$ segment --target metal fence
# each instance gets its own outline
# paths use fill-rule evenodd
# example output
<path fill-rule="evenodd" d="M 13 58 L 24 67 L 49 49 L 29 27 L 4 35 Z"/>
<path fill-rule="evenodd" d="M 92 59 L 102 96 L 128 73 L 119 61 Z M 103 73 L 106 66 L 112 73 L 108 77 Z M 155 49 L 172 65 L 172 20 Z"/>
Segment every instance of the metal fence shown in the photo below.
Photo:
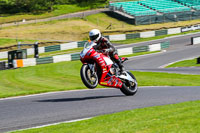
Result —
<path fill-rule="evenodd" d="M 200 11 L 189 11 L 185 12 L 172 13 L 160 15 L 147 16 L 135 17 L 135 20 L 134 24 L 137 25 L 153 24 L 158 23 L 172 22 L 185 21 L 189 20 L 200 19 Z"/>

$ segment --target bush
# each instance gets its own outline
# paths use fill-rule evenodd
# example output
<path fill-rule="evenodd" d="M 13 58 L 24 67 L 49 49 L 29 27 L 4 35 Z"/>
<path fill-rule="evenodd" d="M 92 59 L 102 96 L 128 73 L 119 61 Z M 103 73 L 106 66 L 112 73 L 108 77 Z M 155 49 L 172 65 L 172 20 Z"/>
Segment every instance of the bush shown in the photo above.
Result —
<path fill-rule="evenodd" d="M 76 4 L 83 7 L 85 6 L 89 7 L 88 6 L 92 8 L 97 7 L 98 7 L 99 3 L 101 5 L 106 2 L 108 1 L 106 0 L 1 0 L 0 3 L 0 13 L 17 13 L 24 12 L 35 13 L 39 13 L 45 11 L 52 11 L 54 5 L 69 4 Z"/>
<path fill-rule="evenodd" d="M 53 6 L 53 2 L 52 4 L 51 0 L 8 0 L 8 4 L 7 2 L 8 6 L 6 7 L 9 7 L 9 11 L 12 13 L 25 12 L 29 12 L 36 13 L 42 11 L 46 11 L 52 9 L 51 7 Z"/>
<path fill-rule="evenodd" d="M 7 6 L 7 5 L 6 1 L 0 1 L 0 14 L 5 13 Z"/>

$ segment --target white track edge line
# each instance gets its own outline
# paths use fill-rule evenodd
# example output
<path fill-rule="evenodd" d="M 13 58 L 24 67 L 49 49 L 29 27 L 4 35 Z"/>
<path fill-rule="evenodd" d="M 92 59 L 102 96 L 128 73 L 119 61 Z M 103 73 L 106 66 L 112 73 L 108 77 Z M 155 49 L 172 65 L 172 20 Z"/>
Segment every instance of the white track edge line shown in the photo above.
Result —
<path fill-rule="evenodd" d="M 36 129 L 45 127 L 57 125 L 62 124 L 70 123 L 82 121 L 91 119 L 94 117 L 87 117 L 89 118 L 85 118 L 72 120 L 60 122 L 49 124 L 38 126 L 28 128 L 16 130 L 15 131 L 22 131 L 32 129 Z M 7 132 L 9 133 L 14 132 L 14 131 L 9 131 L 11 132 Z"/>

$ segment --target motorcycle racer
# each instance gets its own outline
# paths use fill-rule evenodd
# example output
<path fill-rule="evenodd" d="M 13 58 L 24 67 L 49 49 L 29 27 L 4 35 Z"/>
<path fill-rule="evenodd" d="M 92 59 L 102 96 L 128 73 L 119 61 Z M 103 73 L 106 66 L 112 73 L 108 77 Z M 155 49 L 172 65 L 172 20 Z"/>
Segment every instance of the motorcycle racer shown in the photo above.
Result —
<path fill-rule="evenodd" d="M 120 69 L 120 73 L 123 74 L 125 70 L 124 66 L 122 64 L 117 52 L 116 48 L 112 45 L 108 39 L 102 36 L 100 31 L 98 29 L 94 29 L 89 32 L 89 36 L 90 40 L 96 43 L 97 45 L 96 44 L 93 48 L 96 50 L 102 51 L 104 54 L 108 54 L 113 61 L 116 62 Z"/>
<path fill-rule="evenodd" d="M 135 77 L 132 73 L 128 71 L 124 71 L 124 73 L 119 73 L 119 66 L 111 60 L 112 59 L 108 57 L 108 55 L 103 53 L 102 51 L 96 50 L 94 48 L 97 44 L 94 42 L 89 40 L 85 43 L 84 48 L 81 52 L 80 55 L 80 61 L 82 62 L 82 66 L 80 70 L 80 74 L 82 81 L 87 88 L 92 89 L 96 88 L 98 84 L 102 86 L 111 87 L 120 89 L 121 92 L 127 96 L 132 96 L 137 93 L 138 88 L 137 81 Z M 121 58 L 120 59 L 121 63 L 125 62 L 127 58 L 123 57 Z"/>

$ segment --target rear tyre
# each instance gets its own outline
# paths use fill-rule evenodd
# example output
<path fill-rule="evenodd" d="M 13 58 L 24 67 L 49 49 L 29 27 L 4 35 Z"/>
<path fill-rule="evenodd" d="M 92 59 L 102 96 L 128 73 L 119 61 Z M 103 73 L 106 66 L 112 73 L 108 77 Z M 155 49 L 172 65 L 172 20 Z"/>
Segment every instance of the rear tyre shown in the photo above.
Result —
<path fill-rule="evenodd" d="M 123 81 L 123 84 L 121 88 L 120 87 L 121 92 L 125 94 L 127 96 L 133 96 L 135 93 L 136 95 L 136 93 L 138 89 L 137 82 L 135 76 L 131 73 L 127 71 L 127 73 L 135 80 L 134 84 L 133 82 L 126 81 L 128 80 Z"/>
<path fill-rule="evenodd" d="M 82 81 L 86 87 L 92 89 L 96 88 L 96 87 L 98 84 L 98 78 L 96 73 L 94 74 L 92 74 L 92 72 L 87 64 L 85 64 L 81 67 L 81 71 L 80 72 Z"/>

